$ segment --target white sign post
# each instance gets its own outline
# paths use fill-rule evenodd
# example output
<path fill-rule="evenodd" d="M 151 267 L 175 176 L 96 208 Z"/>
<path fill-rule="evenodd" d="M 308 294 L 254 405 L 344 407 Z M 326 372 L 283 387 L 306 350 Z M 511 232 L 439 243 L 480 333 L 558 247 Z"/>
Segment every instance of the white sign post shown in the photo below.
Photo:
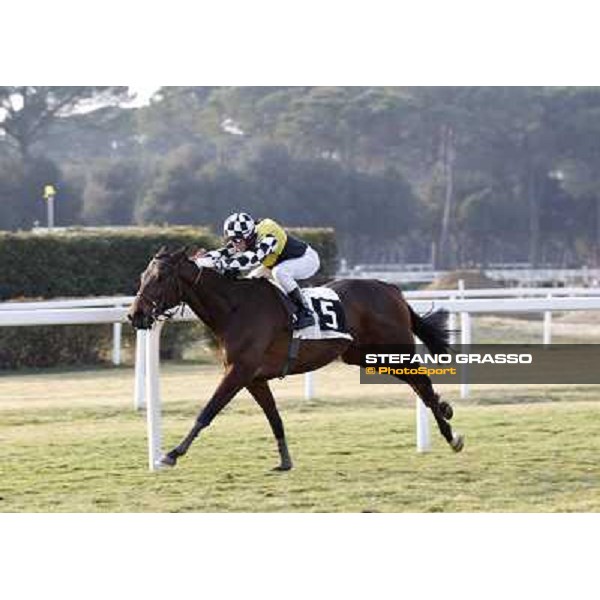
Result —
<path fill-rule="evenodd" d="M 47 226 L 50 231 L 54 228 L 54 201 L 56 194 L 56 190 L 53 185 L 46 185 L 44 188 L 44 198 L 47 203 Z"/>

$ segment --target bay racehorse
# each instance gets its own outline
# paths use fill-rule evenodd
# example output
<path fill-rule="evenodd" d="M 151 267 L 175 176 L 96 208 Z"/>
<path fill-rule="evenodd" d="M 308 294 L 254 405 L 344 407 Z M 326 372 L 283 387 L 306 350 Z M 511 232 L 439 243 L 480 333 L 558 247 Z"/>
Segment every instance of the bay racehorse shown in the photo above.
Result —
<path fill-rule="evenodd" d="M 449 349 L 446 311 L 439 310 L 424 317 L 415 314 L 397 287 L 377 280 L 341 280 L 326 284 L 339 295 L 345 312 L 347 328 L 353 339 L 302 340 L 297 356 L 290 365 L 288 355 L 291 337 L 291 320 L 280 293 L 273 284 L 263 279 L 231 279 L 208 267 L 199 267 L 188 258 L 185 248 L 169 254 L 164 248 L 151 261 L 142 275 L 139 290 L 127 316 L 135 328 L 149 329 L 154 321 L 182 303 L 186 303 L 214 334 L 224 352 L 225 372 L 213 395 L 201 411 L 187 436 L 161 459 L 162 466 L 174 466 L 199 434 L 232 399 L 241 389 L 246 388 L 265 413 L 277 443 L 280 457 L 279 471 L 292 469 L 292 461 L 287 446 L 283 424 L 268 382 L 285 372 L 297 374 L 318 369 L 339 357 L 348 364 L 362 367 L 360 347 L 375 344 L 400 344 L 414 348 L 414 335 L 418 336 L 432 353 L 445 353 Z M 427 375 L 397 376 L 409 384 L 432 412 L 441 433 L 454 451 L 461 451 L 464 437 L 453 433 L 449 421 L 454 413 L 451 406 L 440 399 Z"/>

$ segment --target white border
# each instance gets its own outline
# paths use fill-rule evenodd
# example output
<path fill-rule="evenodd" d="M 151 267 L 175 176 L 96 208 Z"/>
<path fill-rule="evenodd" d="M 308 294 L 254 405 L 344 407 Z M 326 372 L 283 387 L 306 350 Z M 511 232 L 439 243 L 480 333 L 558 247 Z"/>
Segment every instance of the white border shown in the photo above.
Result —
<path fill-rule="evenodd" d="M 4 51 L 1 79 L 16 84 L 32 83 L 63 84 L 72 81 L 79 85 L 136 83 L 140 86 L 196 84 L 211 85 L 580 85 L 597 81 L 597 21 L 590 1 L 576 0 L 570 2 L 513 0 L 483 2 L 471 0 L 371 1 L 309 0 L 302 2 L 224 0 L 208 4 L 185 1 L 130 3 L 113 0 L 91 0 L 84 6 L 73 0 L 56 0 L 50 3 L 37 0 L 2 7 Z"/>
<path fill-rule="evenodd" d="M 197 515 L 4 515 L 0 517 L 3 598 L 224 598 L 403 598 L 585 598 L 597 594 L 595 577 L 598 519 L 596 515 L 557 516 L 545 515 L 337 515 L 333 516 Z M 597 81 L 597 21 L 587 2 L 435 2 L 332 1 L 191 3 L 174 0 L 168 3 L 80 2 L 57 0 L 3 6 L 3 82 L 11 84 L 63 84 L 214 85 L 589 85 Z"/>
<path fill-rule="evenodd" d="M 284 599 L 331 598 L 456 598 L 466 599 L 512 598 L 590 598 L 597 592 L 596 571 L 597 553 L 581 545 L 581 531 L 585 531 L 596 546 L 598 518 L 590 515 L 553 516 L 547 515 L 231 515 L 52 515 L 0 516 L 3 598 L 21 598 L 237 598 Z"/>

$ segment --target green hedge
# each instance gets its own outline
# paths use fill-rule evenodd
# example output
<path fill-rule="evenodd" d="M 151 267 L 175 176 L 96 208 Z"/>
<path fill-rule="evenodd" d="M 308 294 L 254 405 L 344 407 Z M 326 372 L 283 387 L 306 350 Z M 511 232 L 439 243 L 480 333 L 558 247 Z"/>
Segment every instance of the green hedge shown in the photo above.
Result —
<path fill-rule="evenodd" d="M 140 274 L 145 268 L 151 256 L 163 245 L 174 247 L 193 245 L 215 248 L 221 240 L 204 228 L 180 227 L 158 228 L 71 229 L 56 233 L 0 233 L 0 300 L 20 298 L 45 298 L 132 294 L 136 291 Z M 290 229 L 290 232 L 311 244 L 322 257 L 321 273 L 323 277 L 332 277 L 336 270 L 337 250 L 333 229 Z"/>
<path fill-rule="evenodd" d="M 216 244 L 218 239 L 205 228 L 172 227 L 168 228 L 147 228 L 71 229 L 56 233 L 0 233 L 0 300 L 19 298 L 45 298 L 111 295 L 133 295 L 137 289 L 140 274 L 145 268 L 150 258 L 162 245 L 177 246 L 196 244 L 210 246 Z"/>
<path fill-rule="evenodd" d="M 332 278 L 335 274 L 338 266 L 337 251 L 335 232 L 332 228 L 290 228 L 289 233 L 309 243 L 319 254 L 321 261 L 321 267 L 317 277 L 315 277 L 315 282 Z"/>
<path fill-rule="evenodd" d="M 0 332 L 0 369 L 42 368 L 67 365 L 72 366 L 108 363 L 111 359 L 113 334 L 111 323 L 98 325 L 73 325 L 22 327 L 1 327 Z M 204 329 L 202 324 L 189 322 L 181 323 L 173 322 L 164 328 L 161 338 L 161 358 L 168 360 L 180 360 L 186 347 L 204 337 Z M 133 362 L 135 338 L 135 332 L 130 326 L 124 326 L 122 332 L 122 351 L 130 356 Z"/>
<path fill-rule="evenodd" d="M 136 292 L 140 274 L 145 268 L 151 256 L 163 245 L 173 246 L 194 245 L 215 248 L 221 240 L 204 228 L 180 227 L 158 228 L 71 229 L 56 233 L 0 233 L 0 299 L 75 297 L 107 295 L 130 295 Z M 321 256 L 321 276 L 332 277 L 336 270 L 337 250 L 333 229 L 306 228 L 302 229 L 290 229 L 291 233 L 310 243 Z"/>
<path fill-rule="evenodd" d="M 69 229 L 52 232 L 14 233 L 0 233 L 0 300 L 127 295 L 134 295 L 137 290 L 139 278 L 151 257 L 163 244 L 172 248 L 183 246 L 216 248 L 222 241 L 205 227 L 125 228 Z M 85 325 L 87 326 L 9 327 L 0 328 L 0 368 L 41 367 L 97 363 L 109 360 L 112 343 L 112 329 L 110 325 Z M 291 233 L 311 244 L 321 255 L 321 271 L 316 281 L 327 279 L 335 273 L 337 249 L 333 229 L 290 229 Z M 185 345 L 200 337 L 202 330 L 200 325 L 185 323 L 173 323 L 165 328 L 161 345 L 161 355 L 165 358 L 180 358 Z M 125 326 L 123 339 L 125 347 L 133 344 L 133 333 Z"/>
<path fill-rule="evenodd" d="M 70 229 L 49 233 L 0 233 L 0 299 L 47 299 L 61 297 L 77 297 L 125 295 L 135 295 L 139 282 L 139 276 L 154 253 L 164 245 L 175 248 L 186 245 L 214 246 L 219 240 L 205 228 L 172 227 L 168 228 L 126 228 Z M 1 328 L 0 333 L 0 368 L 41 367 L 100 363 L 109 359 L 112 345 L 112 326 L 102 325 Z M 179 358 L 186 343 L 199 336 L 199 326 L 188 324 L 170 324 L 165 330 L 161 347 L 162 357 Z M 133 336 L 129 327 L 124 327 L 124 346 L 132 346 Z"/>
<path fill-rule="evenodd" d="M 41 368 L 62 365 L 85 365 L 98 363 L 107 360 L 112 342 L 112 324 L 100 325 L 41 326 L 31 327 L 0 327 L 0 368 L 5 369 L 17 369 L 29 367 Z"/>

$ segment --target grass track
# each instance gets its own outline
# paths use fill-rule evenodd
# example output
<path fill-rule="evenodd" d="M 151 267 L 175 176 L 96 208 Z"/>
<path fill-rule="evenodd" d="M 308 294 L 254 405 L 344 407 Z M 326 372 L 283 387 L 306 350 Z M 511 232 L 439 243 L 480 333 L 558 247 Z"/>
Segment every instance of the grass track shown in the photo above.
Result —
<path fill-rule="evenodd" d="M 479 386 L 468 403 L 455 402 L 455 426 L 467 436 L 465 452 L 456 456 L 434 430 L 432 453 L 419 456 L 414 450 L 414 402 L 406 386 L 359 386 L 357 371 L 334 364 L 317 375 L 317 391 L 323 398 L 309 402 L 302 400 L 302 377 L 274 383 L 296 469 L 283 475 L 269 472 L 277 461 L 275 444 L 261 410 L 244 394 L 200 438 L 176 469 L 158 474 L 147 473 L 145 419 L 131 410 L 132 371 L 128 369 L 75 372 L 0 376 L 0 511 L 130 512 L 147 511 L 407 511 L 411 512 L 498 511 L 600 511 L 600 394 L 597 386 L 561 387 Z M 218 370 L 208 366 L 172 365 L 163 370 L 164 436 L 166 446 L 176 443 L 189 428 L 199 405 L 207 398 L 218 377 Z M 448 386 L 442 393 L 451 401 L 457 399 L 457 390 Z"/>

